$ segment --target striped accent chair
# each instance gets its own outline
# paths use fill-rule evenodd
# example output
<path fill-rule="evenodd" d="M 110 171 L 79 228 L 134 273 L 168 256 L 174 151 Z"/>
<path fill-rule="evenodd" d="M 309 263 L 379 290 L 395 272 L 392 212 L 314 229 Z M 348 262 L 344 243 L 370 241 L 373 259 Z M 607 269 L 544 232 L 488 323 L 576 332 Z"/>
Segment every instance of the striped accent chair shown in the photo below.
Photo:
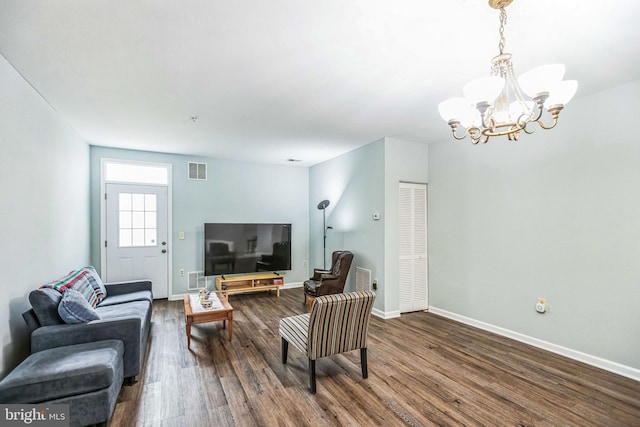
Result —
<path fill-rule="evenodd" d="M 282 338 L 282 363 L 287 363 L 288 347 L 290 343 L 309 358 L 309 373 L 310 389 L 312 393 L 316 393 L 316 386 L 315 363 L 316 359 L 354 350 L 360 349 L 362 376 L 368 378 L 367 357 L 367 336 L 370 316 L 375 298 L 375 293 L 371 291 L 355 292 L 334 294 L 316 297 L 311 312 L 281 319 L 279 323 L 279 332 Z"/>

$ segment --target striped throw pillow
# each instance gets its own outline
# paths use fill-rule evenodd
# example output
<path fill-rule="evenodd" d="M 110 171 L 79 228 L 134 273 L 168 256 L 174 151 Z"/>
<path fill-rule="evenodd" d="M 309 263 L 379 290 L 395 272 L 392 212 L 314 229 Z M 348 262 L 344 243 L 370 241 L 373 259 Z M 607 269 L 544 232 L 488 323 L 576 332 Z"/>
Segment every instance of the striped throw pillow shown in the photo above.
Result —
<path fill-rule="evenodd" d="M 97 305 L 107 296 L 106 288 L 104 284 L 93 266 L 89 266 L 82 269 L 87 271 L 87 278 L 89 282 L 93 288 L 97 298 Z"/>
<path fill-rule="evenodd" d="M 51 288 L 56 290 L 61 293 L 63 293 L 68 289 L 73 289 L 81 293 L 94 309 L 98 303 L 98 298 L 94 289 L 90 283 L 88 277 L 89 272 L 83 268 L 78 270 L 75 270 L 62 278 L 53 282 L 43 285 L 39 288 Z"/>

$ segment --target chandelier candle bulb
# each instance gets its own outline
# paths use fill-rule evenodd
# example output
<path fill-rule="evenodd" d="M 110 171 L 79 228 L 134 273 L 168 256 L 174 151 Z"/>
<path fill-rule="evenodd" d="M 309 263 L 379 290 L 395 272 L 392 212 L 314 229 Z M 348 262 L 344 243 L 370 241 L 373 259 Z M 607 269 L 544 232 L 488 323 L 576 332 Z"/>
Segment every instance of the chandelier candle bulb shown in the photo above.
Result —
<path fill-rule="evenodd" d="M 512 55 L 503 51 L 506 44 L 504 31 L 507 20 L 505 8 L 514 0 L 489 0 L 489 4 L 493 9 L 500 9 L 499 54 L 493 58 L 490 76 L 471 81 L 463 87 L 464 98 L 452 98 L 439 104 L 438 109 L 441 116 L 450 125 L 454 139 L 461 140 L 470 137 L 473 144 L 486 143 L 492 136 L 507 136 L 509 141 L 517 141 L 521 132 L 529 134 L 535 131 L 527 126 L 534 121 L 542 129 L 551 129 L 557 124 L 559 113 L 575 94 L 578 84 L 575 80 L 562 81 L 566 67 L 562 64 L 553 64 L 536 67 L 516 79 L 511 59 Z M 545 124 L 541 118 L 545 112 L 551 116 L 552 124 Z M 464 128 L 464 134 L 458 134 L 458 127 Z"/>

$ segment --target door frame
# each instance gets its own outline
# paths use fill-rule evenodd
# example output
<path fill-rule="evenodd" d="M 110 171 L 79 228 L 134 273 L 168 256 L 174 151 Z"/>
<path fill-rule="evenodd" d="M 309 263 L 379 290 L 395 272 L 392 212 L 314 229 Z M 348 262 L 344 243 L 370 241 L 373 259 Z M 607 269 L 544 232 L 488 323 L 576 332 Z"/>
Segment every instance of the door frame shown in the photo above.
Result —
<path fill-rule="evenodd" d="M 154 166 L 166 168 L 168 173 L 168 180 L 166 185 L 167 191 L 167 249 L 170 255 L 167 260 L 167 291 L 168 299 L 171 300 L 173 296 L 173 273 L 172 267 L 173 261 L 172 240 L 172 210 L 172 187 L 172 164 L 167 163 L 147 162 L 142 161 L 110 158 L 100 158 L 100 165 L 100 238 L 99 242 L 100 252 L 101 274 L 106 270 L 106 249 L 104 243 L 107 239 L 106 220 L 107 215 L 105 199 L 107 182 L 105 178 L 106 163 L 113 163 L 148 166 Z M 108 181 L 114 183 L 136 185 L 145 185 L 166 186 L 164 185 L 135 182 L 116 181 Z"/>

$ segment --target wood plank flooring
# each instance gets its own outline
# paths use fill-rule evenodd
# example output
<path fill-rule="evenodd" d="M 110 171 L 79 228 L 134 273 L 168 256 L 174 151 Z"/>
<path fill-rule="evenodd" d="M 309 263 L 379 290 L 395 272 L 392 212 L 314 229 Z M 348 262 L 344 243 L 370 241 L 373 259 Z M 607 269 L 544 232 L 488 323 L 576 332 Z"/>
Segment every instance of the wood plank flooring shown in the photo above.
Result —
<path fill-rule="evenodd" d="M 383 320 L 372 316 L 368 353 L 369 379 L 361 378 L 359 351 L 321 359 L 317 363 L 317 395 L 308 392 L 308 359 L 290 345 L 288 364 L 282 365 L 278 322 L 280 318 L 305 312 L 301 289 L 282 290 L 280 299 L 270 292 L 230 296 L 230 302 L 234 309 L 233 339 L 230 343 L 221 322 L 197 325 L 192 328 L 191 351 L 187 350 L 183 302 L 162 300 L 154 303 L 151 335 L 144 369 L 135 385 L 122 387 L 110 426 L 375 426 L 640 426 L 640 383 L 584 364 L 428 313 L 420 312 L 405 315 L 397 319 Z"/>

